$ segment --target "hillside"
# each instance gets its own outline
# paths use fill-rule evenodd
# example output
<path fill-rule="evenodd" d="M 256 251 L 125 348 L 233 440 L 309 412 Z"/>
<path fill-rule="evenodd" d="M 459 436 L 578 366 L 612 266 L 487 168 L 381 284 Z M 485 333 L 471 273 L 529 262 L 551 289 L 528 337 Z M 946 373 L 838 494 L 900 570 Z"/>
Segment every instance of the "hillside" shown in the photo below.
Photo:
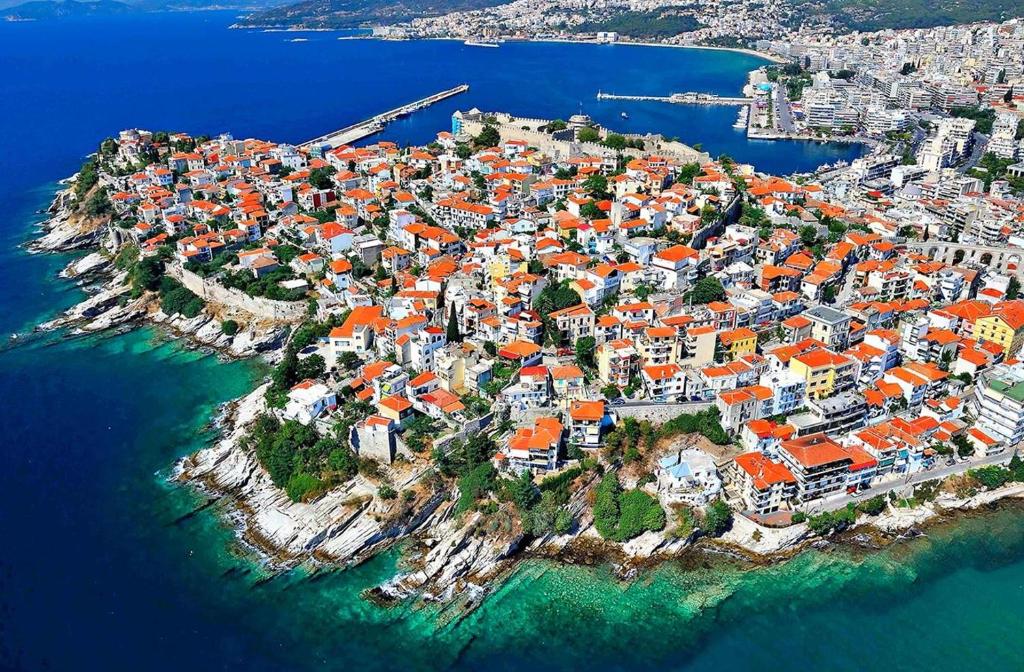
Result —
<path fill-rule="evenodd" d="M 829 19 L 833 25 L 845 32 L 853 31 L 870 32 L 887 29 L 922 28 L 987 21 L 999 21 L 1024 15 L 1024 4 L 1017 0 L 973 0 L 969 2 L 962 0 L 795 0 L 794 4 L 798 9 L 794 16 L 799 22 L 808 18 Z"/>
<path fill-rule="evenodd" d="M 135 10 L 131 5 L 114 0 L 99 0 L 95 2 L 78 2 L 74 0 L 67 0 L 59 2 L 47 0 L 33 0 L 1 10 L 4 17 L 9 20 L 37 20 L 92 16 L 102 16 L 127 13 Z"/>
<path fill-rule="evenodd" d="M 386 25 L 411 20 L 416 18 L 442 15 L 450 12 L 473 10 L 505 4 L 510 0 L 428 0 L 421 2 L 414 0 L 307 0 L 298 3 L 253 14 L 238 21 L 241 26 L 285 26 L 315 28 L 351 28 L 368 25 Z"/>

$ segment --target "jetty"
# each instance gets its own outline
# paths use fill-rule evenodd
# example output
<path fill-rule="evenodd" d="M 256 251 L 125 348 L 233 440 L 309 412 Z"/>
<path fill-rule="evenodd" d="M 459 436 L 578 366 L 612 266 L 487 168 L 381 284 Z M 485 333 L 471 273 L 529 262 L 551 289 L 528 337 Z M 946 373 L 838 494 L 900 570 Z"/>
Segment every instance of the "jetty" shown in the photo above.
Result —
<path fill-rule="evenodd" d="M 667 96 L 620 95 L 600 92 L 596 95 L 598 100 L 648 101 L 692 105 L 726 105 L 730 106 L 741 105 L 750 105 L 755 99 L 746 97 L 735 97 L 719 96 L 715 94 L 695 92 L 689 92 L 673 93 Z"/>
<path fill-rule="evenodd" d="M 333 131 L 302 143 L 298 147 L 305 149 L 315 146 L 329 145 L 333 148 L 354 142 L 384 130 L 388 123 L 456 95 L 466 92 L 469 88 L 469 84 L 463 84 L 401 106 L 338 130 Z"/>

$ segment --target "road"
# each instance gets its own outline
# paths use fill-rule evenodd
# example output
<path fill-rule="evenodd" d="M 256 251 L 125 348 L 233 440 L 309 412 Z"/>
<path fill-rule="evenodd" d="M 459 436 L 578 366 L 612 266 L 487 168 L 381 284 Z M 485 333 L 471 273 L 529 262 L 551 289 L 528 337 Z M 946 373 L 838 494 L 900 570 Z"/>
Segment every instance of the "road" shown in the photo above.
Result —
<path fill-rule="evenodd" d="M 811 514 L 819 513 L 823 511 L 832 511 L 843 508 L 849 503 L 856 503 L 878 495 L 883 495 L 895 490 L 930 481 L 942 479 L 952 475 L 963 473 L 970 469 L 974 469 L 979 467 L 1009 462 L 1016 451 L 1007 451 L 1000 454 L 957 463 L 950 466 L 942 465 L 929 470 L 916 473 L 909 478 L 903 478 L 879 484 L 863 491 L 856 497 L 844 495 L 828 499 L 807 512 Z"/>
<path fill-rule="evenodd" d="M 795 127 L 790 107 L 786 98 L 785 87 L 775 83 L 774 94 L 775 117 L 777 121 L 777 126 L 787 133 L 795 133 Z"/>
<path fill-rule="evenodd" d="M 989 138 L 983 134 L 974 131 L 973 136 L 974 140 L 971 154 L 963 164 L 957 168 L 958 172 L 965 173 L 969 170 L 977 165 L 987 149 Z"/>

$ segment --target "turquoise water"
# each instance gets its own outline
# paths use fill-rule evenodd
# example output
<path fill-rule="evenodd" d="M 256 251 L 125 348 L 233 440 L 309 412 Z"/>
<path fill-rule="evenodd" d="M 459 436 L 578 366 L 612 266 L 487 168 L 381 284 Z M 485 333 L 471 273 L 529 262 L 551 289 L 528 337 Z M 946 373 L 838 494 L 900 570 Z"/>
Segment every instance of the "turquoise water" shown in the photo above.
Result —
<path fill-rule="evenodd" d="M 784 565 L 754 570 L 704 560 L 667 564 L 628 585 L 614 581 L 608 568 L 567 567 L 529 561 L 471 615 L 409 602 L 385 610 L 359 598 L 361 591 L 391 577 L 401 561 L 393 552 L 355 569 L 312 576 L 301 570 L 273 578 L 239 547 L 218 506 L 189 517 L 204 501 L 194 492 L 165 482 L 173 461 L 213 439 L 206 426 L 219 403 L 248 391 L 263 372 L 253 363 L 226 363 L 176 344 L 150 328 L 119 337 L 25 336 L 12 348 L 5 334 L 26 331 L 82 296 L 79 289 L 54 277 L 68 257 L 26 255 L 18 249 L 53 190 L 52 181 L 69 173 L 98 137 L 126 125 L 170 126 L 298 139 L 330 128 L 332 119 L 303 116 L 323 100 L 350 121 L 409 97 L 406 89 L 386 79 L 371 96 L 309 83 L 352 74 L 359 83 L 397 62 L 373 58 L 373 49 L 411 50 L 398 65 L 429 55 L 432 80 L 422 82 L 423 93 L 469 72 L 468 58 L 509 58 L 513 50 L 476 50 L 460 56 L 459 45 L 365 44 L 365 52 L 335 52 L 332 43 L 287 43 L 280 34 L 223 33 L 224 14 L 137 18 L 127 22 L 0 27 L 0 128 L 6 143 L 0 159 L 0 535 L 0 670 L 139 670 L 506 669 L 655 669 L 976 670 L 1024 669 L 1019 637 L 1024 617 L 1024 518 L 1016 508 L 980 516 L 884 553 L 809 552 Z M 702 76 L 728 90 L 743 71 L 701 59 L 645 80 L 659 60 L 690 52 L 549 45 L 563 60 L 586 86 L 616 75 L 654 91 Z M 522 45 L 525 53 L 478 91 L 511 86 L 506 101 L 534 91 L 538 101 L 572 99 L 573 89 L 558 93 L 555 79 L 522 84 L 535 45 Z M 288 71 L 292 49 L 309 51 L 295 60 L 322 64 L 323 72 L 295 71 L 301 93 L 284 99 L 265 83 L 258 93 L 268 102 L 251 110 L 237 101 L 253 99 L 256 73 Z M 170 95 L 154 75 L 180 77 L 194 96 Z M 719 132 L 693 124 L 693 137 Z M 423 133 L 404 121 L 395 132 Z M 635 51 L 641 63 L 617 62 Z"/>

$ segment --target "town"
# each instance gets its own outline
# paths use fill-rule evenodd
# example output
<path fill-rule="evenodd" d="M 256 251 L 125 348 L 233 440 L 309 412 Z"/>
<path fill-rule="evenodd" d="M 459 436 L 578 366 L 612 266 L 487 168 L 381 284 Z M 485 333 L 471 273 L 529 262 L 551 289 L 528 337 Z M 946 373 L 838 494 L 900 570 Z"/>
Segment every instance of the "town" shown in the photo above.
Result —
<path fill-rule="evenodd" d="M 654 135 L 621 135 L 578 113 L 564 120 L 522 119 L 502 112 L 459 111 L 428 145 L 404 148 L 383 140 L 361 147 L 320 141 L 303 146 L 130 129 L 104 142 L 75 179 L 84 211 L 110 219 L 109 240 L 129 298 L 153 294 L 165 315 L 221 314 L 224 335 L 265 323 L 287 323 L 292 332 L 265 389 L 267 411 L 245 439 L 273 480 L 295 502 L 309 502 L 340 486 L 383 501 L 416 497 L 412 489 L 427 478 L 451 477 L 457 485 L 460 510 L 494 511 L 514 501 L 537 534 L 571 529 L 566 487 L 597 471 L 595 528 L 617 542 L 690 520 L 712 530 L 733 514 L 763 525 L 786 526 L 865 502 L 909 497 L 915 485 L 948 477 L 981 485 L 1022 476 L 1016 453 L 1024 434 L 1024 299 L 1020 295 L 1024 248 L 1018 109 L 998 85 L 975 84 L 983 110 L 999 110 L 983 162 L 1003 162 L 1004 174 L 963 172 L 967 126 L 943 107 L 944 93 L 932 91 L 929 106 L 938 130 L 908 162 L 878 149 L 851 164 L 814 175 L 782 177 Z M 999 70 L 1003 82 L 1020 82 L 1020 68 Z"/>

